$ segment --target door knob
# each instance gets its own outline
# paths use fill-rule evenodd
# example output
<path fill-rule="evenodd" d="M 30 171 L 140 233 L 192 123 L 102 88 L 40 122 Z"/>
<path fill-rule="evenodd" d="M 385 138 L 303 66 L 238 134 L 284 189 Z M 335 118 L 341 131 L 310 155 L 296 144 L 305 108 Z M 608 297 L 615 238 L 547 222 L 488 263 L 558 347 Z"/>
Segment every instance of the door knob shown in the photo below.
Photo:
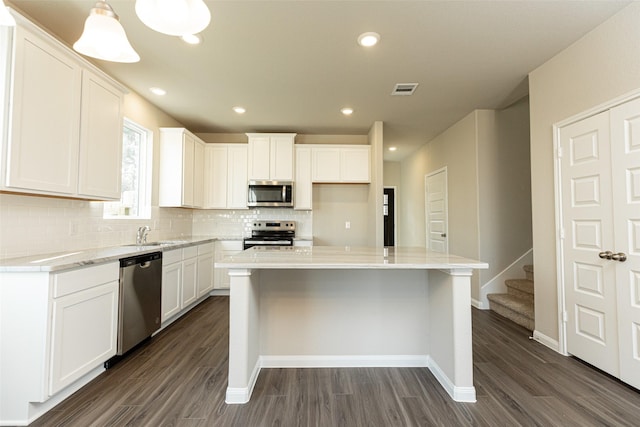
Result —
<path fill-rule="evenodd" d="M 606 259 L 611 260 L 613 255 L 614 254 L 610 251 L 599 252 L 599 257 L 602 259 Z"/>
<path fill-rule="evenodd" d="M 441 233 L 441 237 L 446 237 L 446 233 Z"/>
<path fill-rule="evenodd" d="M 624 262 L 627 260 L 627 255 L 624 253 L 620 252 L 620 253 L 610 255 L 612 256 L 608 259 L 610 259 L 615 261 Z"/>

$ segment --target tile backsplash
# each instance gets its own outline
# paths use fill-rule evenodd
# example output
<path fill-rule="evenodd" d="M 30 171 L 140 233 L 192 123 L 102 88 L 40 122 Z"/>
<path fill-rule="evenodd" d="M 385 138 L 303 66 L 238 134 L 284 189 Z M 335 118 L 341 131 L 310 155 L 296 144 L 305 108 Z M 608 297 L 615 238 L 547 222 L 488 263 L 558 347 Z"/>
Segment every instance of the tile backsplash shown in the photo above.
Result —
<path fill-rule="evenodd" d="M 192 211 L 187 209 L 152 207 L 151 219 L 103 219 L 103 203 L 78 200 L 5 194 L 0 194 L 0 258 L 7 258 L 120 245 L 134 243 L 138 226 L 150 225 L 149 240 L 171 239 L 192 235 Z"/>
<path fill-rule="evenodd" d="M 306 237 L 311 238 L 312 234 L 312 211 L 299 211 L 291 209 L 273 208 L 256 208 L 258 209 L 238 210 L 195 210 L 193 213 L 193 235 L 212 235 L 218 237 L 230 237 L 239 236 L 246 237 L 250 236 L 250 229 L 251 223 L 257 220 L 291 220 L 296 221 L 296 235 L 300 237 Z"/>
<path fill-rule="evenodd" d="M 7 194 L 0 194 L 0 259 L 68 251 L 73 251 L 134 243 L 137 229 L 143 225 L 150 225 L 149 241 L 171 239 L 190 235 L 240 238 L 250 235 L 250 224 L 257 219 L 264 220 L 275 219 L 297 221 L 297 235 L 303 237 L 312 237 L 312 211 L 296 211 L 292 209 L 205 210 L 195 210 L 175 208 L 152 208 L 151 219 L 103 219 L 103 203 L 77 200 Z"/>

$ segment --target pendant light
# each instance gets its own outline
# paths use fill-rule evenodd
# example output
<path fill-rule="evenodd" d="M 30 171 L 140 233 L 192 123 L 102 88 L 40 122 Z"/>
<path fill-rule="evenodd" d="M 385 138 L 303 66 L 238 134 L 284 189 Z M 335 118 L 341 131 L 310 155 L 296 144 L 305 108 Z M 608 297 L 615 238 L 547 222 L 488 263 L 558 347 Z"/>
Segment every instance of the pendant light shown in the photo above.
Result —
<path fill-rule="evenodd" d="M 136 0 L 135 9 L 139 18 L 145 25 L 154 30 L 161 33 L 174 36 L 180 36 L 199 33 L 209 25 L 211 18 L 210 12 L 203 0 Z"/>
<path fill-rule="evenodd" d="M 5 6 L 4 1 L 5 0 L 0 0 L 0 26 L 15 26 L 16 22 L 12 15 L 10 14 L 9 9 Z"/>
<path fill-rule="evenodd" d="M 113 62 L 119 62 L 128 63 L 137 62 L 141 59 L 129 42 L 123 27 L 119 22 L 119 17 L 110 6 L 104 1 L 97 1 L 85 22 L 84 30 L 79 40 L 74 43 L 73 47 L 77 52 L 90 57 Z"/>

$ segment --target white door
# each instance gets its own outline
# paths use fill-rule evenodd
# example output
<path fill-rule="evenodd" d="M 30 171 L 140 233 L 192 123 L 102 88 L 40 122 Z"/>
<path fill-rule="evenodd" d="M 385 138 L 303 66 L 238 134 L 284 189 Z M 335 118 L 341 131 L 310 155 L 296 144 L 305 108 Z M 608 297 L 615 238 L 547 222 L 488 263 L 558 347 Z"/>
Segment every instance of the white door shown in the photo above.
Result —
<path fill-rule="evenodd" d="M 618 377 L 618 350 L 616 304 L 616 264 L 599 256 L 601 252 L 614 250 L 612 215 L 610 143 L 609 132 L 609 112 L 607 111 L 560 129 L 560 150 L 562 206 L 563 252 L 564 285 L 565 289 L 565 306 L 567 313 L 566 335 L 568 352 L 613 375 Z"/>
<path fill-rule="evenodd" d="M 622 263 L 622 257 L 618 256 L 619 261 L 608 261 L 616 267 L 616 279 L 618 290 L 618 327 L 620 362 L 620 379 L 640 389 L 640 98 L 611 110 L 612 166 L 612 178 L 615 220 L 614 225 L 615 242 L 613 251 L 617 254 L 621 252 L 627 257 Z"/>
<path fill-rule="evenodd" d="M 426 247 L 433 251 L 447 253 L 448 249 L 447 226 L 448 222 L 447 203 L 447 167 L 425 176 L 425 202 L 426 224 Z"/>

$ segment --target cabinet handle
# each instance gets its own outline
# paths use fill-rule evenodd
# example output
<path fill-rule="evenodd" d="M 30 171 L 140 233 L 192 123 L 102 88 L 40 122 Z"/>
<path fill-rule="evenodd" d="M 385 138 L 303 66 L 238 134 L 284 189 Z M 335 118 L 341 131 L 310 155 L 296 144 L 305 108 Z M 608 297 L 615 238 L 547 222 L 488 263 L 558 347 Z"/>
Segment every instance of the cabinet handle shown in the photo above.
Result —
<path fill-rule="evenodd" d="M 627 255 L 624 253 L 620 252 L 620 253 L 610 255 L 612 256 L 608 259 L 610 259 L 615 261 L 624 262 L 627 260 Z"/>
<path fill-rule="evenodd" d="M 602 259 L 606 259 L 611 260 L 613 255 L 614 254 L 610 251 L 599 252 L 599 257 Z"/>

